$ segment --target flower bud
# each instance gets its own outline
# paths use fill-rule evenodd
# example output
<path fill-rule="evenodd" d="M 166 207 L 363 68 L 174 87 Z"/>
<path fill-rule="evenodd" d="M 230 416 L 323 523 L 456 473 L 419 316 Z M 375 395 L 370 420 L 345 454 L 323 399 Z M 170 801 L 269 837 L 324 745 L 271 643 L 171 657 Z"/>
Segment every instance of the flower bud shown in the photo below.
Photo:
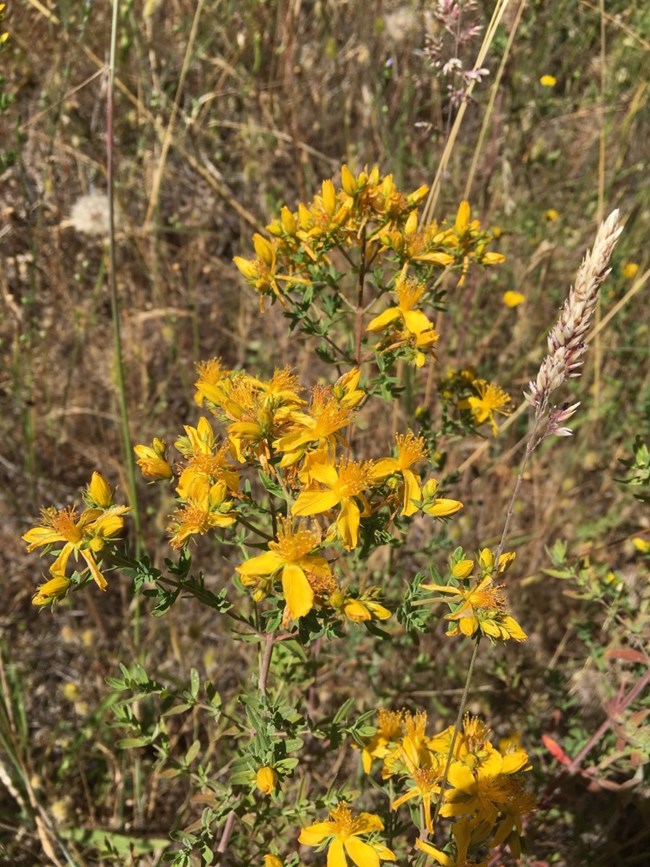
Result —
<path fill-rule="evenodd" d="M 266 795 L 272 794 L 278 784 L 278 776 L 276 771 L 270 766 L 262 766 L 257 770 L 256 777 L 256 784 L 258 789 Z"/>

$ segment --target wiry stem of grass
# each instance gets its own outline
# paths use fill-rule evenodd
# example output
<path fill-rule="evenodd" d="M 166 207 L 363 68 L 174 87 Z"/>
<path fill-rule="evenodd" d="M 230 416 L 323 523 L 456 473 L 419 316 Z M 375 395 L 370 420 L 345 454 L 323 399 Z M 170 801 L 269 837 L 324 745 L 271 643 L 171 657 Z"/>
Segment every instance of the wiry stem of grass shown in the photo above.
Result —
<path fill-rule="evenodd" d="M 598 177 L 598 201 L 597 216 L 598 222 L 602 221 L 604 209 L 606 147 L 606 123 L 605 100 L 606 66 L 606 39 L 604 9 L 604 0 L 599 0 L 600 26 L 600 58 L 601 70 L 599 100 L 600 106 Z M 593 397 L 594 402 L 593 411 L 595 419 L 599 416 L 601 392 L 602 346 L 599 332 L 594 339 L 594 374 Z M 601 318 L 601 304 L 600 297 L 598 297 L 595 312 L 595 321 L 597 325 Z"/>
<path fill-rule="evenodd" d="M 437 201 L 443 177 L 447 169 L 474 87 L 476 81 L 470 81 L 464 99 L 460 106 L 444 148 L 422 215 L 422 224 L 431 220 Z M 475 63 L 475 68 L 482 67 L 502 18 L 511 0 L 498 0 L 488 26 Z"/>
<path fill-rule="evenodd" d="M 198 25 L 205 0 L 198 0 L 190 32 L 187 43 L 182 67 L 179 78 L 171 113 L 162 143 L 161 151 L 155 173 L 144 222 L 145 231 L 150 230 L 153 216 L 157 208 L 166 160 L 172 142 L 174 129 L 178 113 L 186 76 L 190 65 L 193 48 L 198 31 Z"/>
<path fill-rule="evenodd" d="M 109 278 L 113 332 L 115 373 L 121 423 L 121 428 L 129 493 L 138 542 L 140 537 L 140 516 L 136 485 L 135 462 L 130 435 L 125 380 L 125 375 L 120 322 L 120 313 L 116 275 L 116 249 L 114 193 L 114 88 L 116 45 L 119 5 L 119 0 L 113 0 L 113 7 L 108 75 L 107 102 L 107 130 L 106 134 L 107 158 L 107 182 L 109 225 L 108 242 Z"/>
<path fill-rule="evenodd" d="M 469 201 L 471 189 L 485 141 L 497 96 L 501 88 L 501 82 L 510 54 L 526 4 L 526 0 L 521 0 L 511 27 L 507 43 L 491 88 L 488 104 L 485 111 L 478 140 L 473 152 L 472 159 L 462 198 Z"/>

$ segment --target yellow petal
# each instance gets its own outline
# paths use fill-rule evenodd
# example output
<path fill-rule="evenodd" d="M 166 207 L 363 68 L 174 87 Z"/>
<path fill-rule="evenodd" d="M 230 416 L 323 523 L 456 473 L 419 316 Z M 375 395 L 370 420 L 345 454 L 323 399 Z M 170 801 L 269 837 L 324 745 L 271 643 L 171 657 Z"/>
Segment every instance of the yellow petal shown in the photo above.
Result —
<path fill-rule="evenodd" d="M 273 266 L 275 255 L 274 249 L 271 243 L 258 233 L 255 233 L 253 237 L 253 242 L 257 256 L 268 266 Z"/>
<path fill-rule="evenodd" d="M 340 495 L 334 491 L 328 490 L 329 491 L 311 492 L 302 492 L 294 504 L 291 511 L 293 515 L 300 516 L 308 516 L 317 514 L 328 511 L 340 503 Z"/>
<path fill-rule="evenodd" d="M 358 531 L 360 523 L 360 510 L 354 501 L 348 500 L 343 503 L 340 515 L 337 521 L 337 528 L 344 547 L 348 550 L 355 548 L 358 543 Z"/>
<path fill-rule="evenodd" d="M 250 261 L 238 256 L 234 256 L 233 261 L 239 270 L 247 280 L 256 279 L 258 275 L 258 268 L 255 262 Z"/>
<path fill-rule="evenodd" d="M 416 839 L 415 844 L 418 849 L 431 857 L 443 867 L 455 867 L 456 861 L 440 850 L 429 844 L 424 842 L 419 839 Z"/>
<path fill-rule="evenodd" d="M 453 263 L 455 258 L 450 254 L 438 251 L 433 251 L 428 253 L 424 253 L 413 257 L 413 261 L 421 261 L 426 263 L 435 264 L 445 267 Z"/>
<path fill-rule="evenodd" d="M 354 836 L 350 836 L 345 841 L 344 846 L 346 851 L 357 867 L 380 867 L 380 861 L 379 856 L 374 848 L 367 843 Z"/>
<path fill-rule="evenodd" d="M 371 322 L 366 326 L 366 330 L 371 332 L 383 330 L 395 320 L 400 318 L 400 313 L 399 309 L 395 307 L 391 307 L 371 320 Z"/>
<path fill-rule="evenodd" d="M 460 234 L 464 234 L 469 227 L 470 217 L 471 211 L 469 202 L 467 200 L 463 200 L 460 204 L 457 213 L 455 224 L 456 231 Z"/>
<path fill-rule="evenodd" d="M 372 617 L 370 610 L 361 601 L 351 598 L 344 604 L 344 614 L 351 621 L 356 623 L 370 621 Z"/>
<path fill-rule="evenodd" d="M 463 504 L 455 500 L 443 498 L 439 498 L 432 503 L 431 505 L 422 507 L 425 513 L 435 517 L 443 517 L 455 514 L 458 511 L 463 508 Z"/>
<path fill-rule="evenodd" d="M 525 296 L 520 292 L 510 290 L 510 291 L 505 292 L 502 298 L 503 302 L 507 307 L 512 308 L 517 307 L 525 301 Z"/>
<path fill-rule="evenodd" d="M 240 575 L 267 575 L 271 574 L 277 570 L 284 564 L 284 560 L 276 553 L 272 551 L 268 551 L 245 561 L 235 569 Z"/>
<path fill-rule="evenodd" d="M 256 775 L 256 784 L 258 789 L 265 794 L 271 794 L 276 788 L 278 781 L 278 776 L 276 771 L 270 766 L 263 766 L 258 769 Z"/>
<path fill-rule="evenodd" d="M 421 310 L 402 310 L 402 314 L 406 326 L 410 333 L 415 335 L 419 335 L 425 332 L 433 331 L 433 324 Z"/>
<path fill-rule="evenodd" d="M 336 827 L 333 822 L 327 821 L 313 824 L 305 828 L 303 828 L 298 838 L 298 842 L 305 845 L 312 846 L 317 846 L 327 837 L 336 833 Z"/>
<path fill-rule="evenodd" d="M 421 489 L 419 480 L 411 470 L 403 469 L 404 487 L 404 493 L 403 506 L 401 514 L 404 516 L 409 516 L 417 512 L 419 508 L 413 501 L 421 501 Z"/>
<path fill-rule="evenodd" d="M 283 592 L 287 603 L 287 608 L 290 618 L 294 620 L 306 615 L 313 608 L 314 592 L 302 569 L 294 564 L 286 564 L 283 570 L 282 577 Z"/>
<path fill-rule="evenodd" d="M 343 190 L 350 196 L 352 197 L 356 194 L 357 190 L 356 180 L 355 180 L 354 176 L 346 164 L 343 164 L 341 170 L 341 181 Z"/>
<path fill-rule="evenodd" d="M 342 840 L 338 836 L 332 843 L 328 849 L 327 862 L 327 867 L 348 867 L 348 863 L 346 857 Z"/>
<path fill-rule="evenodd" d="M 474 561 L 470 559 L 463 559 L 452 566 L 451 571 L 455 578 L 462 579 L 467 578 L 471 573 L 474 567 Z"/>
<path fill-rule="evenodd" d="M 99 508 L 107 509 L 111 504 L 113 496 L 112 489 L 104 477 L 99 472 L 93 472 L 88 488 L 88 494 L 92 504 Z"/>
<path fill-rule="evenodd" d="M 385 458 L 375 462 L 372 468 L 370 475 L 373 480 L 380 480 L 399 470 L 399 464 L 396 458 Z"/>

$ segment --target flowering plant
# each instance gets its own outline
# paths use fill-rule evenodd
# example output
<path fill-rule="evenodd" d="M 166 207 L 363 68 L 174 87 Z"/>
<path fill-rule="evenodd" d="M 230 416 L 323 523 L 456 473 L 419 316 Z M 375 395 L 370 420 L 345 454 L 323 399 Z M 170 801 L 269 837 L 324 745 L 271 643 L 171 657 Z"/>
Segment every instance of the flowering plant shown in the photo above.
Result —
<path fill-rule="evenodd" d="M 374 727 L 352 696 L 318 714 L 317 661 L 326 644 L 340 660 L 356 648 L 409 639 L 431 629 L 438 602 L 447 602 L 446 635 L 474 642 L 464 697 L 481 639 L 525 641 L 526 634 L 509 609 L 500 578 L 515 558 L 503 548 L 483 547 L 475 560 L 458 547 L 449 558 L 446 581 L 438 569 L 444 532 L 422 547 L 433 583 L 415 569 L 408 546 L 411 530 L 438 522 L 441 528 L 464 508 L 453 492 L 453 478 L 442 475 L 444 437 L 451 431 L 473 431 L 485 423 L 497 434 L 496 414 L 507 412 L 508 397 L 500 387 L 466 371 L 439 376 L 442 412 L 436 429 L 429 406 L 398 427 L 392 442 L 370 443 L 359 436 L 376 401 L 398 403 L 434 370 L 440 315 L 473 266 L 492 267 L 503 259 L 465 201 L 452 222 L 422 222 L 418 210 L 427 188 L 406 194 L 376 168 L 355 174 L 343 165 L 339 187 L 329 178 L 311 203 L 287 209 L 253 240 L 255 257 L 234 260 L 261 303 L 279 304 L 291 327 L 313 341 L 324 370 L 318 382 L 305 383 L 289 366 L 266 373 L 232 369 L 219 357 L 198 363 L 193 393 L 198 415 L 174 441 L 174 453 L 161 436 L 134 448 L 144 479 L 175 489 L 176 505 L 168 520 L 168 542 L 177 556 L 163 571 L 119 541 L 129 507 L 114 504 L 114 492 L 99 472 L 92 475 L 81 514 L 72 508 L 44 510 L 41 524 L 23 535 L 30 551 L 41 546 L 56 556 L 34 598 L 35 605 L 55 604 L 90 581 L 106 591 L 110 570 L 120 570 L 161 614 L 187 595 L 231 624 L 231 638 L 259 647 L 255 681 L 244 680 L 236 701 L 225 707 L 220 692 L 193 672 L 189 688 L 179 693 L 135 664 L 111 680 L 118 723 L 128 731 L 124 747 L 154 746 L 168 776 L 187 775 L 205 808 L 200 818 L 178 833 L 174 864 L 189 864 L 194 853 L 234 852 L 238 863 L 297 864 L 302 846 L 327 848 L 327 864 L 375 867 L 380 861 L 413 863 L 424 854 L 442 865 L 465 864 L 505 844 L 518 857 L 523 818 L 534 806 L 524 779 L 531 765 L 516 738 L 493 745 L 487 725 L 460 709 L 457 723 L 428 735 L 428 714 L 401 708 L 379 709 Z M 559 423 L 547 400 L 548 380 L 574 370 L 579 349 L 569 305 L 550 342 L 553 360 L 563 346 L 564 369 L 548 360 L 530 392 L 538 413 L 535 445 Z M 169 737 L 169 717 L 201 713 L 217 736 L 229 742 L 217 767 L 205 757 L 197 739 L 180 762 Z M 204 537 L 215 539 L 214 554 L 227 558 L 233 582 L 218 588 L 192 568 L 191 547 Z M 381 760 L 381 781 L 356 781 L 353 769 L 342 782 L 327 774 L 333 752 L 345 743 L 360 750 L 365 775 Z M 368 564 L 382 549 L 390 551 L 389 567 L 374 574 Z M 134 713 L 134 701 L 160 701 L 148 715 Z M 412 825 L 394 822 L 393 814 L 409 805 Z M 580 335 L 593 302 L 582 299 Z M 83 568 L 68 575 L 71 558 Z M 602 266 L 591 283 L 604 279 Z M 403 400 L 405 416 L 413 403 Z"/>

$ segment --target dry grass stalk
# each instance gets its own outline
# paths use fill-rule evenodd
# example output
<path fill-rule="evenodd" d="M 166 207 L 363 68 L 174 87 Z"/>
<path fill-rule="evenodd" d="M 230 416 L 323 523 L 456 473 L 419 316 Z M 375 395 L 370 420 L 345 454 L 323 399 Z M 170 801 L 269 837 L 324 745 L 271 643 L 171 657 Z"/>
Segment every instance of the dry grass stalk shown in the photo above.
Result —
<path fill-rule="evenodd" d="M 598 297 L 598 290 L 610 271 L 608 264 L 614 247 L 622 231 L 618 210 L 614 210 L 600 226 L 592 250 L 587 252 L 577 275 L 576 280 L 562 309 L 558 320 L 548 336 L 548 353 L 542 363 L 536 379 L 530 382 L 530 392 L 525 395 L 527 400 L 537 411 L 537 417 L 541 418 L 548 408 L 550 396 L 569 378 L 579 376 L 581 364 L 580 358 L 586 350 L 585 338 L 591 325 Z M 558 435 L 568 435 L 570 430 L 559 427 L 560 423 L 567 420 L 576 410 L 578 403 L 570 407 L 552 411 L 549 419 L 550 429 L 546 432 Z"/>

